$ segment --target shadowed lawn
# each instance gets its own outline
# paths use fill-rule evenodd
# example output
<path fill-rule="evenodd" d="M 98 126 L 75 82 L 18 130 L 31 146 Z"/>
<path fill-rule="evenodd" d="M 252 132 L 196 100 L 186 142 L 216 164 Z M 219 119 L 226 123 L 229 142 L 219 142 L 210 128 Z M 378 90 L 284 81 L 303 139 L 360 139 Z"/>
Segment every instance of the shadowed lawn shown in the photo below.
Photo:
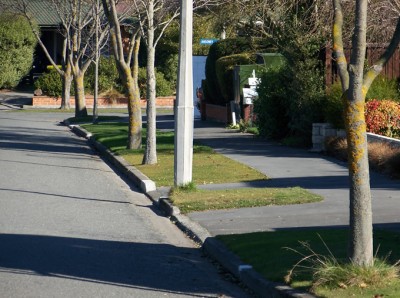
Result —
<path fill-rule="evenodd" d="M 236 254 L 245 262 L 251 265 L 268 280 L 280 282 L 284 282 L 284 277 L 293 266 L 301 259 L 312 254 L 310 250 L 306 249 L 300 242 L 307 243 L 314 252 L 327 256 L 330 250 L 337 260 L 346 260 L 348 233 L 347 229 L 336 229 L 281 230 L 272 232 L 253 233 L 237 235 L 225 235 L 217 236 L 228 248 Z M 326 287 L 317 287 L 316 294 L 320 297 L 374 297 L 378 294 L 383 294 L 383 297 L 399 297 L 400 289 L 400 280 L 396 279 L 388 284 L 380 287 L 369 286 L 365 288 L 359 287 L 354 287 L 342 288 L 338 286 L 333 289 Z M 400 244 L 400 233 L 396 232 L 381 230 L 374 230 L 374 250 L 377 251 L 377 256 L 381 259 L 387 258 L 388 263 L 394 264 L 400 257 L 400 252 L 398 248 Z M 311 275 L 308 270 L 298 271 L 291 283 L 291 286 L 305 289 L 311 287 Z M 293 250 L 300 252 L 303 256 L 293 251 Z"/>

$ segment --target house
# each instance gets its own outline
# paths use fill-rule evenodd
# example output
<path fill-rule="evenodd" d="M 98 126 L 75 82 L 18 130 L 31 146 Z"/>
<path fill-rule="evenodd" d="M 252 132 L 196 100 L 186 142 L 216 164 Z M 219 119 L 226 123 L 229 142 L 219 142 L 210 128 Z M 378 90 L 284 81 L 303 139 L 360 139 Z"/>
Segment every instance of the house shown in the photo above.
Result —
<path fill-rule="evenodd" d="M 41 40 L 55 63 L 60 65 L 62 63 L 64 38 L 63 33 L 62 21 L 52 1 L 50 0 L 0 0 L 0 5 L 2 4 L 9 10 L 19 13 L 23 11 L 21 4 L 25 3 L 27 12 L 36 22 L 39 25 L 41 33 Z M 46 69 L 50 62 L 45 53 L 40 45 L 38 45 L 35 54 L 33 66 L 31 73 L 31 79 L 33 79 L 46 71 Z M 124 1 L 120 1 L 117 6 L 117 10 L 123 12 L 129 10 L 129 5 Z M 129 30 L 125 28 L 122 32 L 125 45 L 125 51 L 127 51 L 129 39 L 128 40 Z M 125 18 L 124 22 L 120 25 L 123 27 L 129 28 L 135 19 L 131 18 Z M 104 55 L 110 55 L 109 48 L 106 47 L 102 49 Z"/>
<path fill-rule="evenodd" d="M 61 64 L 62 60 L 63 44 L 64 38 L 61 32 L 61 20 L 55 10 L 50 7 L 48 0 L 29 0 L 28 5 L 28 10 L 33 15 L 41 30 L 41 39 L 48 51 L 50 55 L 56 64 Z M 32 72 L 32 76 L 34 77 L 44 72 L 50 63 L 43 50 L 38 44 L 35 54 Z"/>

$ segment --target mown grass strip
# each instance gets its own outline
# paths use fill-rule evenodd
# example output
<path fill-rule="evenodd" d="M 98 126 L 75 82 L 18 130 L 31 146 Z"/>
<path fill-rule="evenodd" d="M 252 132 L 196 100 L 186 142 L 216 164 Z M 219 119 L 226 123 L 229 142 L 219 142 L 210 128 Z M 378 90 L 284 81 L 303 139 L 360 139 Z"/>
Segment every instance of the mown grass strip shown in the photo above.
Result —
<path fill-rule="evenodd" d="M 338 260 L 346 260 L 348 233 L 347 229 L 333 229 L 282 230 L 273 232 L 265 232 L 236 235 L 225 235 L 217 236 L 228 248 L 236 254 L 245 262 L 251 265 L 268 280 L 283 282 L 285 276 L 288 272 L 300 259 L 312 253 L 304 247 L 301 242 L 306 243 L 318 254 L 329 255 L 328 248 Z M 400 281 L 398 279 L 384 286 L 368 286 L 364 288 L 356 287 L 341 288 L 339 285 L 334 288 L 322 287 L 316 287 L 315 293 L 320 297 L 354 297 L 358 298 L 365 297 L 378 297 L 374 295 L 382 295 L 382 297 L 398 297 L 400 292 Z M 400 242 L 400 234 L 397 232 L 381 230 L 374 230 L 374 244 L 377 255 L 381 259 L 387 259 L 387 262 L 394 264 L 400 257 L 400 252 L 398 249 Z M 311 286 L 312 275 L 309 271 L 306 270 L 298 272 L 290 286 L 306 289 Z M 304 255 L 296 253 L 292 250 L 298 251 Z"/>
<path fill-rule="evenodd" d="M 221 209 L 243 208 L 250 207 L 257 207 L 271 205 L 283 205 L 308 203 L 321 201 L 322 197 L 309 192 L 299 187 L 294 187 L 292 188 L 245 188 L 237 189 L 215 190 L 204 190 L 190 191 L 174 190 L 171 194 L 170 198 L 174 205 L 176 205 L 180 209 L 182 213 L 188 213 L 196 211 L 201 211 Z"/>

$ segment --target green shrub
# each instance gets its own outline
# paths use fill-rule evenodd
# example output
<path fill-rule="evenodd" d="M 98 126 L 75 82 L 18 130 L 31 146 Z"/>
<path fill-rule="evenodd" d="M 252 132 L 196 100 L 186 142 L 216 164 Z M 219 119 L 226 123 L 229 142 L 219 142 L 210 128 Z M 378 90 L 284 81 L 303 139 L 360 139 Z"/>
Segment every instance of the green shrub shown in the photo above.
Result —
<path fill-rule="evenodd" d="M 311 143 L 312 123 L 317 122 L 321 122 L 323 119 L 323 108 L 326 98 L 323 72 L 319 60 L 312 56 L 312 52 L 307 55 L 305 53 L 303 57 L 292 61 L 292 63 L 287 63 L 286 76 L 285 82 L 287 86 L 288 112 L 290 120 L 289 127 L 292 135 L 301 136 Z"/>
<path fill-rule="evenodd" d="M 28 22 L 24 17 L 13 15 L 6 13 L 0 13 L 0 59 L 1 63 L 0 72 L 0 88 L 12 88 L 18 85 L 18 84 L 23 77 L 28 74 L 32 66 L 35 48 L 37 42 Z"/>
<path fill-rule="evenodd" d="M 257 115 L 256 124 L 258 127 L 260 135 L 267 136 L 276 139 L 280 139 L 289 134 L 289 123 L 290 119 L 288 114 L 287 103 L 286 85 L 285 84 L 284 75 L 285 67 L 280 67 L 278 68 L 270 68 L 263 73 L 261 77 L 261 82 L 258 87 L 258 97 L 254 102 L 254 111 Z"/>
<path fill-rule="evenodd" d="M 341 99 L 342 93 L 342 89 L 339 81 L 333 84 L 328 88 L 327 93 L 327 100 L 323 110 L 324 112 L 324 121 L 332 124 L 335 128 L 342 129 L 345 127 L 343 114 L 344 108 L 343 103 Z M 399 86 L 397 80 L 392 79 L 388 79 L 382 76 L 378 76 L 373 82 L 367 94 L 366 99 L 367 101 L 372 99 L 375 100 L 383 100 L 387 99 L 392 100 L 399 102 L 400 100 Z"/>
<path fill-rule="evenodd" d="M 164 75 L 165 79 L 171 83 L 171 87 L 175 89 L 176 87 L 178 68 L 178 64 L 179 58 L 178 54 L 171 54 L 165 60 L 163 65 L 158 67 L 157 69 Z"/>
<path fill-rule="evenodd" d="M 256 60 L 256 54 L 242 53 L 244 54 L 239 54 L 227 56 L 220 58 L 216 61 L 216 73 L 218 82 L 218 86 L 222 96 L 225 102 L 229 102 L 229 101 L 233 100 L 234 94 L 233 77 L 235 64 L 236 65 L 254 64 Z"/>
<path fill-rule="evenodd" d="M 341 98 L 342 94 L 342 88 L 340 83 L 337 82 L 330 86 L 330 87 L 327 91 L 327 99 L 323 109 L 324 117 L 324 121 L 332 124 L 335 128 L 340 129 L 345 129 L 344 117 L 343 112 L 344 114 L 344 107 L 343 102 Z"/>
<path fill-rule="evenodd" d="M 261 78 L 261 82 L 258 93 L 260 98 L 255 102 L 255 111 L 257 115 L 258 124 L 261 134 L 277 139 L 281 139 L 289 136 L 304 140 L 298 143 L 308 146 L 311 142 L 312 123 L 322 121 L 323 117 L 322 109 L 325 103 L 325 93 L 323 81 L 324 78 L 318 60 L 314 58 L 311 54 L 303 53 L 301 57 L 291 57 L 290 62 L 286 63 L 280 67 L 276 68 L 270 68 Z"/>
<path fill-rule="evenodd" d="M 101 57 L 99 62 L 98 77 L 98 81 L 99 93 L 103 93 L 113 89 L 117 89 L 119 91 L 123 91 L 120 83 L 118 71 L 115 63 L 115 59 L 112 57 Z M 93 62 L 85 74 L 85 90 L 88 92 L 93 92 L 94 88 L 95 80 L 95 66 Z"/>
<path fill-rule="evenodd" d="M 219 104 L 224 104 L 226 103 L 222 95 L 218 85 L 218 81 L 216 71 L 216 63 L 219 58 L 236 54 L 247 53 L 253 53 L 266 51 L 269 48 L 271 48 L 269 43 L 267 39 L 254 39 L 241 37 L 239 38 L 234 38 L 222 40 L 215 43 L 210 47 L 209 53 L 207 57 L 206 63 L 205 70 L 207 89 L 207 93 L 205 93 L 205 100 L 210 103 Z"/>
<path fill-rule="evenodd" d="M 399 84 L 397 80 L 393 79 L 388 79 L 382 76 L 378 76 L 373 82 L 370 88 L 367 93 L 366 98 L 367 100 L 372 99 L 376 99 L 380 100 L 387 99 L 398 101 L 400 101 Z"/>
<path fill-rule="evenodd" d="M 156 69 L 156 96 L 168 96 L 173 95 L 175 90 L 172 89 L 171 83 L 166 80 L 163 74 Z M 139 82 L 140 94 L 142 98 L 146 97 L 147 92 L 147 88 L 146 84 L 147 80 L 146 68 L 142 67 L 144 68 L 139 68 Z"/>
<path fill-rule="evenodd" d="M 46 73 L 45 73 L 41 76 L 35 81 L 34 85 L 36 89 L 40 89 L 44 92 L 43 93 L 49 96 L 56 97 L 61 97 L 63 89 L 61 76 L 58 73 L 54 68 L 50 68 L 52 69 L 48 69 Z M 71 90 L 72 91 L 73 87 Z"/>

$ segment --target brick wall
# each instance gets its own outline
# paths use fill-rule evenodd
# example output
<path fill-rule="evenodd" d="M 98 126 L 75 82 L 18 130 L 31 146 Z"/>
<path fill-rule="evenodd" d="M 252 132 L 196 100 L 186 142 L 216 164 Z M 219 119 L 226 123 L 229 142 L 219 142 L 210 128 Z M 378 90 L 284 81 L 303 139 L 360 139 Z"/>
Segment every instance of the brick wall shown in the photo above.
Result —
<path fill-rule="evenodd" d="M 37 107 L 60 107 L 61 103 L 61 98 L 57 98 L 45 96 L 33 96 L 32 106 Z M 127 108 L 127 98 L 123 97 L 121 98 L 117 98 L 113 99 L 107 98 L 98 98 L 98 108 Z M 175 99 L 174 95 L 169 97 L 158 97 L 156 100 L 156 106 L 159 107 L 169 108 L 173 108 Z M 87 108 L 93 108 L 93 96 L 86 96 L 86 104 Z M 70 100 L 71 107 L 75 107 L 75 100 L 72 96 Z M 146 107 L 146 100 L 142 98 L 141 105 L 143 108 Z"/>
<path fill-rule="evenodd" d="M 222 106 L 209 104 L 207 102 L 206 107 L 206 119 L 209 120 L 213 120 L 219 122 L 228 123 L 229 118 L 228 115 L 229 112 L 227 107 L 226 106 Z"/>

